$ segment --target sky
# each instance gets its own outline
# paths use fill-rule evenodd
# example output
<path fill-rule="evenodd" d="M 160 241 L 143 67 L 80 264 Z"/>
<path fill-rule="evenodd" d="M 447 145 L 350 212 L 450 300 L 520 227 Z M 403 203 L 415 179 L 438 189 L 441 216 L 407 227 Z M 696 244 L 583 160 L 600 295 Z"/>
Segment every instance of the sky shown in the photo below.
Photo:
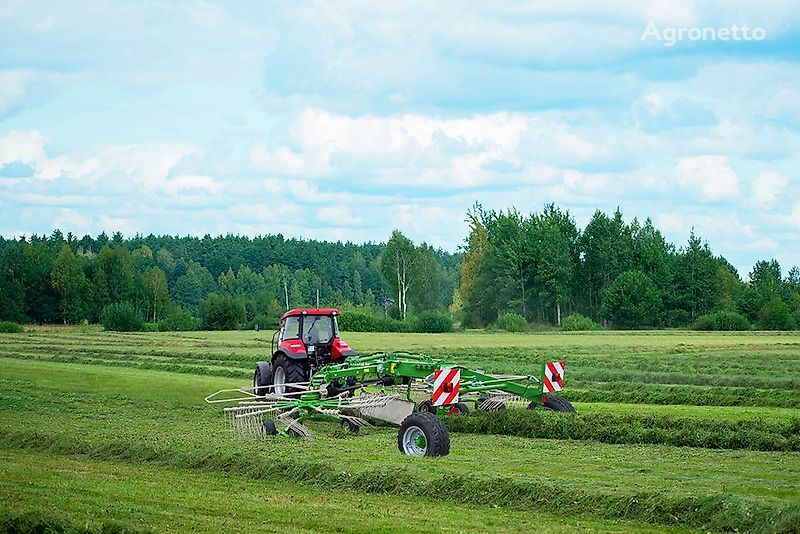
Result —
<path fill-rule="evenodd" d="M 583 227 L 597 208 L 610 213 L 619 207 L 626 219 L 650 217 L 670 241 L 681 247 L 692 229 L 746 276 L 755 261 L 775 257 L 787 271 L 800 260 L 800 10 L 793 1 L 751 1 L 467 2 L 240 2 L 176 1 L 52 2 L 0 0 L 0 234 L 7 237 L 49 232 L 148 234 L 270 234 L 331 240 L 384 241 L 395 227 L 413 239 L 452 251 L 464 243 L 466 211 L 477 201 L 490 210 L 514 207 L 526 214 L 552 202 L 568 210 Z"/>

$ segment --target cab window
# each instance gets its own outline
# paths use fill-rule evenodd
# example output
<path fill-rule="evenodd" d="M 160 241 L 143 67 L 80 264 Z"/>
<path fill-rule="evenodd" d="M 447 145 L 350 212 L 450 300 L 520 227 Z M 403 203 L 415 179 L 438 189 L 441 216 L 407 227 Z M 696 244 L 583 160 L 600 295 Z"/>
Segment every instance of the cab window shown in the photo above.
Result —
<path fill-rule="evenodd" d="M 303 338 L 306 343 L 328 343 L 334 336 L 334 325 L 332 316 L 306 316 L 304 322 L 303 328 L 304 332 Z"/>
<path fill-rule="evenodd" d="M 290 339 L 295 339 L 300 337 L 299 333 L 299 329 L 300 319 L 298 316 L 290 316 L 285 319 L 283 327 L 281 333 L 281 340 Z"/>

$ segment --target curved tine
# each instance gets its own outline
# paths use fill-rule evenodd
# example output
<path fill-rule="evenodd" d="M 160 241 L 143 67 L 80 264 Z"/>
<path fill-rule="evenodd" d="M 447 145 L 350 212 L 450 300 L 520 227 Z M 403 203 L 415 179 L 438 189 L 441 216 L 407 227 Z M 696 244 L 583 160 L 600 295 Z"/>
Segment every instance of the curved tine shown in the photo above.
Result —
<path fill-rule="evenodd" d="M 267 409 L 254 411 L 235 415 L 235 419 L 240 419 L 253 417 L 262 415 L 274 412 L 280 409 L 276 407 L 272 407 Z"/>
<path fill-rule="evenodd" d="M 297 407 L 293 407 L 293 408 L 279 415 L 278 418 L 282 420 L 288 418 L 292 419 L 291 418 L 291 416 L 295 413 L 299 412 L 299 408 Z"/>
<path fill-rule="evenodd" d="M 254 398 L 254 394 L 242 390 L 242 388 L 237 388 L 235 389 L 223 389 L 204 397 L 205 402 L 212 404 L 219 403 L 236 401 L 241 400 L 249 400 Z M 240 393 L 244 393 L 250 396 L 249 397 L 229 399 L 216 399 L 217 396 L 227 393 L 234 393 L 232 392 Z"/>

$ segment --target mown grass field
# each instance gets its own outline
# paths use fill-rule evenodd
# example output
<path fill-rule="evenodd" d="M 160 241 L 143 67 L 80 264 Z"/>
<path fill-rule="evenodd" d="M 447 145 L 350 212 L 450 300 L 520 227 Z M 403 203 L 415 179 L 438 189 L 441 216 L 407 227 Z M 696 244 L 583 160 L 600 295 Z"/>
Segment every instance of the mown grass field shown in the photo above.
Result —
<path fill-rule="evenodd" d="M 210 531 L 232 528 L 253 531 L 302 530 L 385 531 L 718 531 L 797 532 L 800 521 L 800 334 L 746 333 L 718 334 L 683 332 L 496 334 L 349 334 L 344 337 L 362 353 L 386 349 L 424 352 L 496 372 L 534 372 L 544 359 L 567 359 L 565 395 L 577 405 L 578 416 L 514 410 L 499 416 L 476 414 L 446 421 L 452 432 L 452 454 L 440 459 L 411 459 L 398 454 L 394 429 L 382 427 L 354 437 L 329 424 L 311 424 L 318 439 L 305 443 L 277 437 L 260 443 L 240 442 L 225 431 L 219 407 L 204 405 L 203 396 L 217 389 L 238 386 L 248 381 L 254 363 L 269 353 L 270 332 L 209 332 L 125 334 L 62 328 L 35 328 L 23 334 L 0 335 L 0 530 L 41 525 L 55 530 Z"/>

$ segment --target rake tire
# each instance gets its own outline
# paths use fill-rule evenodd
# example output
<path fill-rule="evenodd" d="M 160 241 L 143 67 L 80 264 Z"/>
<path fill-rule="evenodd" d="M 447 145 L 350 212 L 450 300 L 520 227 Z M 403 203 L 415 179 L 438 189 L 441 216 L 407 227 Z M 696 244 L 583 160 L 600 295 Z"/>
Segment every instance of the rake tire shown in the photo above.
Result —
<path fill-rule="evenodd" d="M 546 409 L 557 412 L 575 413 L 575 409 L 570 402 L 562 397 L 553 395 L 548 395 L 546 401 L 541 405 Z"/>
<path fill-rule="evenodd" d="M 449 433 L 443 422 L 434 415 L 426 412 L 416 412 L 405 418 L 401 424 L 398 433 L 398 448 L 402 454 L 417 456 L 439 457 L 448 455 L 450 451 L 450 440 Z"/>
<path fill-rule="evenodd" d="M 470 412 L 468 404 L 461 402 L 448 406 L 448 411 L 449 415 L 466 415 Z"/>
<path fill-rule="evenodd" d="M 437 412 L 437 408 L 433 405 L 431 400 L 426 400 L 419 403 L 416 407 L 416 412 L 425 413 L 429 413 L 434 414 Z"/>
<path fill-rule="evenodd" d="M 278 433 L 274 420 L 267 420 L 262 423 L 262 429 L 265 435 L 274 436 L 278 434 Z"/>

